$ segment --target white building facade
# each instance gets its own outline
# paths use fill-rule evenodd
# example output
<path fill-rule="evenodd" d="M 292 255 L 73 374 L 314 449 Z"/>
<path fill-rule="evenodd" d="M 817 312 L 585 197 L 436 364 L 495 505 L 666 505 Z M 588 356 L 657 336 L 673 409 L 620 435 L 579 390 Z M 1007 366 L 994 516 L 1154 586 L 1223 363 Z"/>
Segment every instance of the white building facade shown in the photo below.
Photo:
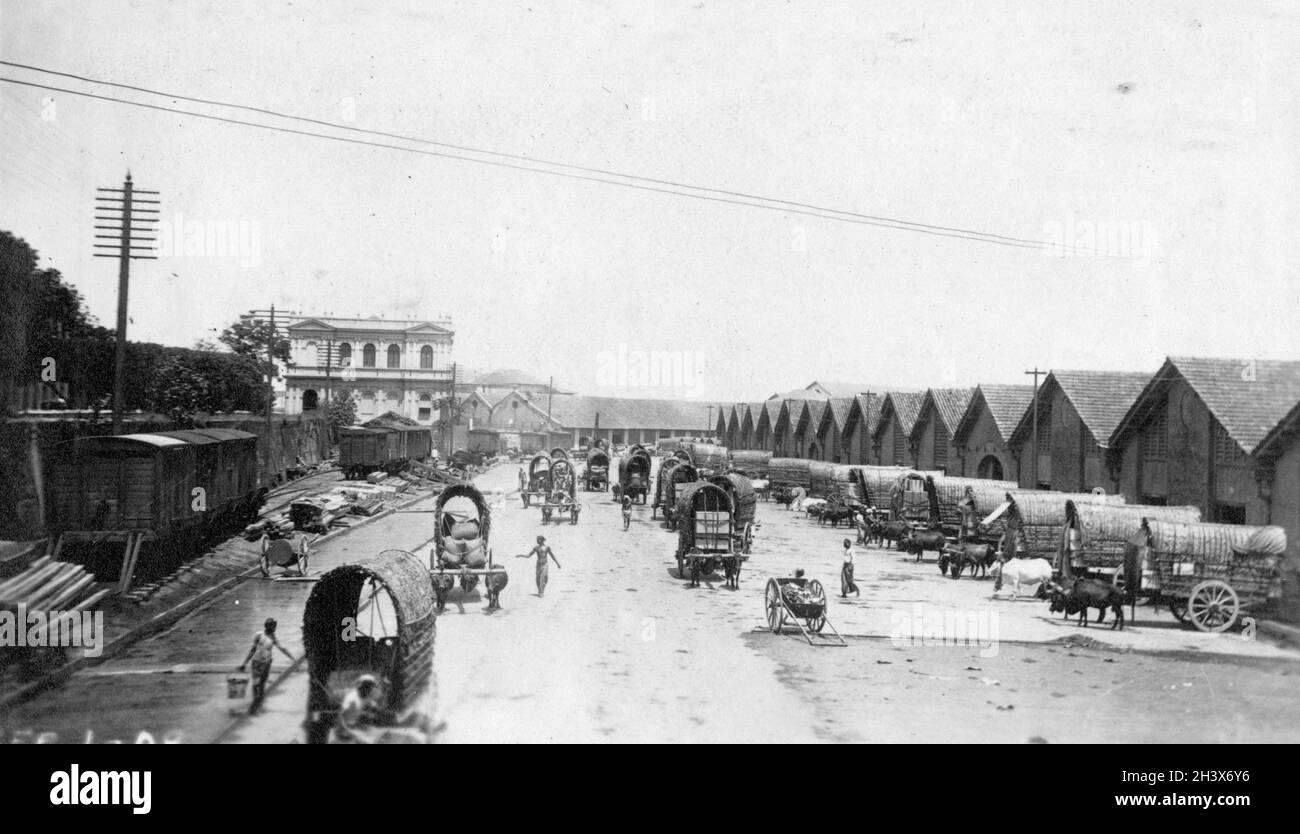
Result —
<path fill-rule="evenodd" d="M 328 398 L 342 391 L 351 392 L 357 404 L 357 419 L 362 422 L 391 410 L 427 426 L 438 419 L 437 401 L 451 394 L 454 332 L 449 319 L 429 320 L 353 319 L 317 317 L 297 320 L 288 326 L 291 359 L 284 369 L 285 391 L 283 402 L 285 414 L 296 414 L 324 407 Z"/>

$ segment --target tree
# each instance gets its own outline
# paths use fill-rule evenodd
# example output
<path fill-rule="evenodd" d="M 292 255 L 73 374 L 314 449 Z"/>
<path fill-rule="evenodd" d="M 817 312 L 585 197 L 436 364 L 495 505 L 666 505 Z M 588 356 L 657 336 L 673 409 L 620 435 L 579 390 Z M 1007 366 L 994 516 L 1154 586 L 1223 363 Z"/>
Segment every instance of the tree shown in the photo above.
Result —
<path fill-rule="evenodd" d="M 331 443 L 336 442 L 337 438 L 337 429 L 355 425 L 357 413 L 357 404 L 350 393 L 342 392 L 336 392 L 333 399 L 328 406 L 328 419 L 331 435 Z"/>
<path fill-rule="evenodd" d="M 155 376 L 151 388 L 151 398 L 155 410 L 167 414 L 177 428 L 188 428 L 194 426 L 194 415 L 205 408 L 209 394 L 208 380 L 196 372 L 183 354 L 174 354 L 165 359 Z"/>
<path fill-rule="evenodd" d="M 259 320 L 241 320 L 234 323 L 220 334 L 219 341 L 227 346 L 235 354 L 254 357 L 265 366 L 268 344 L 274 342 L 273 357 L 287 363 L 290 359 L 290 344 L 288 340 L 281 337 L 278 326 L 274 331 L 269 321 Z M 278 376 L 278 370 L 272 370 L 273 376 Z"/>

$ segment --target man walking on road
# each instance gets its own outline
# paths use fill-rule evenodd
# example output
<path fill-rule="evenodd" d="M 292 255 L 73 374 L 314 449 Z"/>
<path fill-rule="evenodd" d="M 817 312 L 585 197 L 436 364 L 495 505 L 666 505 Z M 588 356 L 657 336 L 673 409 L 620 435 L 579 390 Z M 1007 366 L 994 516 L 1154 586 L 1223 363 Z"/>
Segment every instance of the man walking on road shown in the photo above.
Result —
<path fill-rule="evenodd" d="M 263 630 L 254 636 L 253 644 L 244 662 L 236 670 L 243 672 L 251 660 L 253 679 L 252 683 L 253 699 L 249 709 L 249 715 L 254 715 L 260 710 L 265 694 L 265 687 L 271 668 L 273 656 L 272 649 L 277 647 L 292 662 L 296 659 L 279 643 L 275 636 L 277 621 L 273 618 L 268 618 L 265 622 Z"/>
<path fill-rule="evenodd" d="M 854 581 L 854 551 L 851 540 L 846 538 L 843 542 L 843 563 L 841 575 L 842 597 L 846 597 L 851 593 L 860 597 L 860 590 Z"/>
<path fill-rule="evenodd" d="M 562 567 L 554 555 L 550 547 L 545 544 L 546 540 L 544 536 L 538 535 L 536 546 L 527 554 L 516 557 L 519 558 L 528 558 L 536 556 L 537 560 L 536 569 L 536 579 L 538 598 L 543 596 L 548 577 L 549 562 L 553 560 L 558 568 Z"/>

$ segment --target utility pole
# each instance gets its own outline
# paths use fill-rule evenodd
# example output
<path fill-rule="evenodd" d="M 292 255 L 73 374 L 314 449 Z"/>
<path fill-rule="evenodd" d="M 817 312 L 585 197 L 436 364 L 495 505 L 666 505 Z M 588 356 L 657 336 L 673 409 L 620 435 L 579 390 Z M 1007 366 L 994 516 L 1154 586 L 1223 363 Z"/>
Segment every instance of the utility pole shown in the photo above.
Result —
<path fill-rule="evenodd" d="M 1032 427 L 1032 440 L 1033 454 L 1031 471 L 1033 479 L 1031 489 L 1038 489 L 1039 455 L 1039 436 L 1038 423 L 1039 401 L 1039 391 L 1038 376 L 1047 374 L 1036 367 L 1032 370 L 1023 372 L 1027 375 L 1032 375 L 1034 379 Z"/>
<path fill-rule="evenodd" d="M 553 386 L 554 378 L 553 375 L 549 378 L 548 387 L 548 402 L 547 415 L 548 423 L 551 419 L 551 414 L 553 394 Z"/>
<path fill-rule="evenodd" d="M 709 437 L 713 427 L 712 414 L 714 407 L 711 403 L 708 407 L 708 422 L 706 426 L 706 432 L 705 436 Z"/>
<path fill-rule="evenodd" d="M 275 375 L 275 347 L 278 340 L 277 311 L 273 304 L 268 310 L 252 310 L 248 313 L 240 316 L 241 320 L 255 324 L 261 323 L 263 315 L 269 317 L 269 330 L 266 337 L 267 363 L 266 392 L 267 396 L 266 409 L 266 438 L 265 469 L 268 482 L 271 478 L 274 392 L 273 380 Z"/>
<path fill-rule="evenodd" d="M 107 192 L 111 196 L 97 196 L 95 220 L 111 222 L 115 225 L 96 225 L 94 229 L 110 231 L 114 234 L 95 234 L 96 239 L 115 239 L 117 243 L 96 243 L 93 248 L 113 250 L 105 253 L 95 252 L 94 257 L 114 257 L 119 259 L 119 278 L 114 375 L 112 429 L 114 435 L 121 434 L 124 406 L 124 376 L 128 314 L 129 262 L 134 259 L 157 259 L 156 255 L 133 253 L 138 250 L 155 251 L 156 237 L 137 236 L 141 232 L 157 232 L 154 227 L 141 225 L 158 222 L 159 208 L 141 208 L 139 204 L 159 204 L 160 200 L 137 198 L 138 194 L 159 195 L 157 191 L 135 190 L 128 170 L 122 189 L 96 188 L 100 192 Z M 99 212 L 117 212 L 102 217 Z M 138 242 L 147 244 L 142 246 L 132 245 Z"/>
<path fill-rule="evenodd" d="M 450 461 L 453 452 L 454 434 L 454 428 L 458 421 L 458 411 L 455 397 L 456 393 L 456 384 L 457 364 L 453 361 L 451 377 L 451 382 L 448 411 L 448 461 Z"/>

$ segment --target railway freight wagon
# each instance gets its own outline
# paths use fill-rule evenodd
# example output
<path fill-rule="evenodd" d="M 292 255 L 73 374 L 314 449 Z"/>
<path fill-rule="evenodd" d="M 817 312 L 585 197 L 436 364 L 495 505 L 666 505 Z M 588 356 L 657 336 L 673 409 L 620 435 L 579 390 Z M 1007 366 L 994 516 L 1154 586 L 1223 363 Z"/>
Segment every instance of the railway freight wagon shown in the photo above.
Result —
<path fill-rule="evenodd" d="M 255 518 L 267 490 L 259 485 L 256 435 L 232 429 L 197 429 L 146 434 L 83 437 L 57 445 L 52 453 L 46 490 L 51 532 L 56 538 L 56 559 L 66 548 L 88 543 L 125 542 L 126 548 L 118 575 L 123 589 L 128 587 L 143 543 L 155 541 L 170 545 L 196 541 L 229 525 L 244 524 Z M 95 564 L 96 573 L 102 573 L 105 565 Z"/>
<path fill-rule="evenodd" d="M 428 458 L 432 453 L 432 436 L 428 428 L 417 426 L 373 426 L 343 428 L 339 429 L 339 464 L 346 477 L 352 479 L 361 479 L 371 472 L 382 471 L 391 474 L 398 471 L 410 461 Z"/>

